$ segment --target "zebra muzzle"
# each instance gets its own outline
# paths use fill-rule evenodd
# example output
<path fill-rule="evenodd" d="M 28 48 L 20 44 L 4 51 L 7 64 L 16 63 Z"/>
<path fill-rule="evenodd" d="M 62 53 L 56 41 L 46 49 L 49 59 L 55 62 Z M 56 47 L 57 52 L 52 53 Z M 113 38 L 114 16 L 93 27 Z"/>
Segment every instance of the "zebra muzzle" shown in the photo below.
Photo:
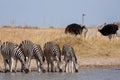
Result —
<path fill-rule="evenodd" d="M 29 69 L 25 69 L 24 72 L 27 73 L 29 72 Z"/>

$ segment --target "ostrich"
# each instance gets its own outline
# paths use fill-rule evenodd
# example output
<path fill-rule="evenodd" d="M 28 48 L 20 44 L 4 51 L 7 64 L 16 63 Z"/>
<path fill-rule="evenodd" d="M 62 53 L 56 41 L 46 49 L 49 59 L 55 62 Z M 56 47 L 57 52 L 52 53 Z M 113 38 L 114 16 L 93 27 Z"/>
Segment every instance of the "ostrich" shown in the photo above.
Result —
<path fill-rule="evenodd" d="M 86 34 L 88 30 L 85 26 L 86 25 L 82 26 L 78 24 L 74 23 L 69 25 L 65 28 L 65 32 L 66 34 L 69 33 L 74 34 L 76 37 L 78 34 L 82 35 L 83 34 L 84 39 L 86 36 Z"/>
<path fill-rule="evenodd" d="M 108 36 L 109 40 L 111 41 L 112 38 L 116 35 L 117 35 L 117 32 L 119 28 L 118 27 L 116 24 L 104 24 L 103 27 L 100 27 L 102 28 L 97 30 L 104 36 Z"/>

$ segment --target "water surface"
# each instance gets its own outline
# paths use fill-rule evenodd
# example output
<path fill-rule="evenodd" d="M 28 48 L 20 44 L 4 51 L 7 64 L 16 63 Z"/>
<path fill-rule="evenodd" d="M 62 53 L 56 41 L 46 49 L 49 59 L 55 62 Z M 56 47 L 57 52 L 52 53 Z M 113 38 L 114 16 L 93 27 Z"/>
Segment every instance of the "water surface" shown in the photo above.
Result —
<path fill-rule="evenodd" d="M 60 72 L 54 73 L 40 73 L 33 71 L 31 73 L 27 74 L 21 73 L 22 72 L 12 73 L 0 73 L 0 80 L 120 80 L 120 69 L 79 69 L 79 72 L 77 73 L 63 73 L 65 72 L 59 73 Z"/>

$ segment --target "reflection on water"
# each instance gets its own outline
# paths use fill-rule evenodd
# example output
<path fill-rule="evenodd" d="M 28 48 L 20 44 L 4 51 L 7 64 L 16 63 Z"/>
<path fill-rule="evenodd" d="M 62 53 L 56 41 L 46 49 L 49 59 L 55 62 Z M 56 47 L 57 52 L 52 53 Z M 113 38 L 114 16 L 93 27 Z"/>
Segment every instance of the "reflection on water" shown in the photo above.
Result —
<path fill-rule="evenodd" d="M 42 73 L 34 72 L 34 71 L 28 74 L 20 73 L 21 72 L 13 73 L 0 73 L 0 80 L 120 80 L 120 69 L 81 69 L 80 68 L 79 73 L 63 73 L 65 72 L 61 73 Z"/>

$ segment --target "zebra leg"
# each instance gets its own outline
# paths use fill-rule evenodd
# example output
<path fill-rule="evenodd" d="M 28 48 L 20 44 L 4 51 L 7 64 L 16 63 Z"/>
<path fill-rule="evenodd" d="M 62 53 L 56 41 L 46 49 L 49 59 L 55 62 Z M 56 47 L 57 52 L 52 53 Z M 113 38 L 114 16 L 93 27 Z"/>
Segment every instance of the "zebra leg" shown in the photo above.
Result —
<path fill-rule="evenodd" d="M 37 59 L 36 61 L 37 67 L 38 68 L 38 72 L 42 71 L 40 69 L 40 63 Z"/>
<path fill-rule="evenodd" d="M 51 63 L 51 72 L 55 72 L 53 70 L 54 65 L 52 61 Z"/>
<path fill-rule="evenodd" d="M 31 73 L 31 59 L 29 63 L 29 69 Z"/>
<path fill-rule="evenodd" d="M 37 60 L 36 59 L 37 69 L 38 67 L 38 72 L 42 71 L 41 70 L 40 68 L 42 68 L 39 61 Z"/>
<path fill-rule="evenodd" d="M 5 74 L 7 71 L 7 62 L 4 58 L 4 62 L 5 70 Z"/>
<path fill-rule="evenodd" d="M 65 65 L 65 72 L 69 73 L 68 72 L 68 62 L 66 60 Z"/>
<path fill-rule="evenodd" d="M 15 65 L 15 71 L 16 73 L 17 64 L 18 60 L 16 58 Z"/>
<path fill-rule="evenodd" d="M 21 64 L 21 72 L 23 72 L 23 64 Z"/>
<path fill-rule="evenodd" d="M 74 71 L 74 67 L 73 66 L 74 62 L 72 60 L 71 62 L 71 70 L 72 74 Z"/>
<path fill-rule="evenodd" d="M 31 60 L 32 59 L 28 58 L 28 68 L 31 73 L 31 65 L 30 67 Z"/>
<path fill-rule="evenodd" d="M 56 61 L 54 61 L 54 70 L 56 73 L 58 67 L 59 70 L 59 63 Z"/>
<path fill-rule="evenodd" d="M 70 60 L 68 63 L 68 72 L 70 72 Z"/>
<path fill-rule="evenodd" d="M 11 58 L 10 62 L 9 66 L 10 64 L 10 72 L 12 72 L 14 61 L 14 60 L 15 59 Z"/>
<path fill-rule="evenodd" d="M 53 66 L 54 64 L 53 69 L 56 73 L 57 69 L 58 66 L 56 61 L 53 61 Z"/>
<path fill-rule="evenodd" d="M 51 72 L 54 72 L 53 69 L 54 66 L 52 62 L 51 63 Z"/>
<path fill-rule="evenodd" d="M 62 72 L 62 68 L 59 66 L 61 66 L 61 62 L 59 60 L 57 63 L 57 66 L 59 70 L 59 72 Z"/>
<path fill-rule="evenodd" d="M 75 72 L 78 72 L 78 64 L 75 62 L 73 62 L 74 66 Z"/>
<path fill-rule="evenodd" d="M 46 72 L 46 71 L 43 66 L 43 64 L 41 65 L 40 63 L 40 68 L 43 73 Z"/>
<path fill-rule="evenodd" d="M 47 61 L 47 72 L 49 72 L 49 63 Z"/>

